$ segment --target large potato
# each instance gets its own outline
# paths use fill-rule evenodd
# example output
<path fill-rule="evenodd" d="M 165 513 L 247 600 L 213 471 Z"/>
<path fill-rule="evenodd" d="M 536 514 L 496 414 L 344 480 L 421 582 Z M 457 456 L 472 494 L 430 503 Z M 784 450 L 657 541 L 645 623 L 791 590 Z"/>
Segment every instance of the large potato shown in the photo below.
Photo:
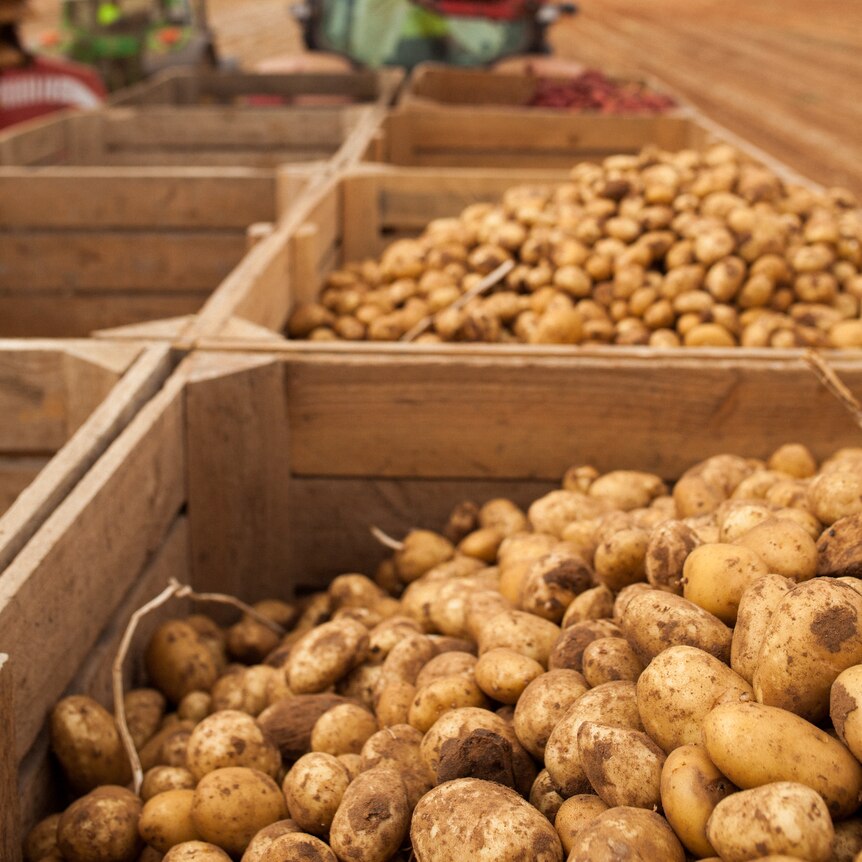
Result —
<path fill-rule="evenodd" d="M 672 751 L 665 761 L 661 776 L 661 803 L 665 816 L 679 838 L 689 851 L 697 857 L 715 856 L 715 850 L 707 838 L 707 823 L 716 805 L 737 789 L 711 762 L 705 749 L 700 745 L 684 745 Z"/>
<path fill-rule="evenodd" d="M 792 711 L 813 722 L 819 722 L 828 715 L 830 688 L 841 671 L 862 661 L 862 596 L 848 585 L 831 578 L 816 578 L 798 585 L 787 594 L 775 610 L 763 640 L 752 682 L 758 702 Z"/>
<path fill-rule="evenodd" d="M 656 813 L 637 808 L 617 807 L 600 814 L 588 822 L 576 835 L 567 862 L 617 862 L 621 859 L 631 862 L 684 862 L 685 854 L 682 846 L 665 820 Z"/>
<path fill-rule="evenodd" d="M 626 728 L 611 727 L 591 722 L 583 722 L 579 728 L 577 739 L 581 765 L 594 791 L 609 807 L 624 806 L 656 809 L 660 803 L 660 780 L 665 754 L 646 734 Z"/>
<path fill-rule="evenodd" d="M 836 679 L 832 686 L 830 696 L 830 716 L 837 734 L 858 760 L 862 758 L 862 697 L 862 665 L 856 665 L 842 672 Z"/>
<path fill-rule="evenodd" d="M 291 652 L 286 672 L 288 685 L 292 691 L 298 694 L 321 692 L 333 685 L 364 660 L 368 643 L 368 629 L 360 623 L 348 618 L 323 624 L 311 630 L 295 644 Z"/>
<path fill-rule="evenodd" d="M 401 846 L 411 823 L 406 791 L 397 771 L 385 766 L 378 766 L 361 774 L 349 785 L 336 812 L 331 825 L 330 840 L 331 847 L 342 862 L 387 862 Z"/>
<path fill-rule="evenodd" d="M 179 703 L 186 694 L 195 691 L 207 691 L 213 686 L 221 669 L 212 645 L 189 621 L 171 620 L 161 625 L 152 636 L 145 654 L 145 663 L 148 676 L 155 686 L 173 703 Z"/>
<path fill-rule="evenodd" d="M 554 828 L 542 814 L 513 791 L 498 784 L 476 779 L 465 778 L 445 783 L 433 789 L 421 799 L 413 814 L 410 835 L 417 862 L 451 862 L 455 859 L 470 859 L 476 862 L 518 862 L 527 858 L 538 862 L 562 862 L 563 856 L 560 840 Z"/>
<path fill-rule="evenodd" d="M 709 820 L 707 830 L 709 841 L 716 849 L 724 862 L 743 862 L 771 854 L 783 854 L 810 862 L 830 862 L 834 832 L 829 813 L 821 797 L 807 786 L 790 782 L 778 782 L 734 794 L 718 803 Z"/>
<path fill-rule="evenodd" d="M 584 676 L 590 686 L 594 687 L 610 681 L 625 680 L 635 682 L 645 668 L 627 641 L 621 637 L 604 637 L 592 641 L 584 650 L 582 658 Z"/>
<path fill-rule="evenodd" d="M 287 810 L 284 797 L 278 785 L 267 775 L 257 770 L 244 767 L 227 767 L 207 773 L 200 781 L 195 789 L 192 810 L 192 818 L 196 829 L 203 840 L 216 845 L 234 856 L 242 854 L 256 833 L 263 828 L 287 817 Z"/>
<path fill-rule="evenodd" d="M 749 684 L 712 655 L 693 647 L 675 646 L 663 651 L 647 667 L 637 681 L 637 705 L 646 732 L 668 753 L 679 746 L 701 742 L 701 723 L 717 703 L 753 698 L 753 691 Z"/>
<path fill-rule="evenodd" d="M 531 682 L 526 688 L 515 706 L 513 726 L 519 742 L 535 757 L 540 759 L 544 756 L 545 747 L 553 729 L 574 701 L 589 689 L 583 676 L 576 671 L 565 669 L 549 671 Z"/>
<path fill-rule="evenodd" d="M 153 797 L 144 805 L 139 822 L 139 832 L 141 837 L 147 844 L 165 854 L 172 846 L 185 842 L 200 839 L 192 818 L 192 806 L 195 792 L 189 789 L 165 791 Z"/>
<path fill-rule="evenodd" d="M 328 834 L 335 813 L 350 782 L 346 768 L 331 754 L 313 752 L 303 756 L 294 764 L 284 779 L 283 790 L 291 819 L 304 831 L 323 836 Z"/>
<path fill-rule="evenodd" d="M 434 775 L 426 764 L 421 754 L 422 733 L 408 724 L 398 724 L 376 733 L 366 741 L 361 753 L 361 770 L 365 771 L 381 765 L 390 766 L 398 771 L 404 784 L 410 809 L 414 808 L 417 801 L 434 785 Z"/>
<path fill-rule="evenodd" d="M 590 785 L 581 762 L 578 740 L 578 731 L 586 720 L 613 727 L 622 727 L 639 731 L 643 729 L 638 711 L 635 685 L 627 680 L 605 684 L 589 691 L 576 700 L 552 730 L 545 749 L 545 765 L 555 785 L 564 797 L 590 791 Z"/>
<path fill-rule="evenodd" d="M 658 590 L 645 590 L 634 595 L 625 606 L 620 622 L 623 633 L 638 657 L 646 665 L 667 647 L 682 645 L 695 647 L 708 653 L 725 663 L 729 660 L 732 631 L 716 617 L 686 598 Z"/>
<path fill-rule="evenodd" d="M 197 725 L 191 733 L 186 750 L 186 767 L 197 780 L 216 769 L 232 766 L 253 768 L 275 777 L 281 765 L 281 759 L 277 748 L 251 716 L 239 711 L 225 710 L 210 715 Z"/>
<path fill-rule="evenodd" d="M 818 562 L 817 548 L 814 539 L 801 525 L 781 515 L 777 515 L 762 522 L 735 540 L 735 544 L 755 552 L 766 566 L 769 572 L 787 577 L 797 582 L 805 581 L 815 576 Z"/>
<path fill-rule="evenodd" d="M 761 647 L 775 609 L 794 585 L 793 581 L 778 575 L 768 574 L 753 582 L 745 591 L 740 600 L 737 618 L 732 637 L 730 663 L 733 670 L 750 683 L 753 677 Z"/>
<path fill-rule="evenodd" d="M 123 785 L 131 779 L 131 768 L 112 715 L 93 699 L 83 696 L 73 696 L 62 699 L 51 712 L 51 743 L 70 785 L 79 794 L 87 792 L 102 784 Z"/>
<path fill-rule="evenodd" d="M 263 862 L 264 855 L 276 840 L 282 836 L 300 831 L 298 826 L 293 820 L 285 819 L 274 823 L 257 832 L 243 854 L 241 862 Z"/>
<path fill-rule="evenodd" d="M 839 741 L 799 716 L 784 710 L 751 702 L 747 703 L 725 703 L 712 710 L 703 722 L 703 740 L 711 761 L 737 786 L 748 789 L 775 782 L 791 781 L 806 785 L 821 794 L 833 817 L 845 817 L 857 810 L 862 790 L 862 766 Z"/>
<path fill-rule="evenodd" d="M 508 648 L 527 656 L 546 667 L 552 649 L 561 631 L 560 627 L 549 621 L 521 611 L 510 610 L 495 614 L 486 620 L 479 633 L 479 655 L 496 648 Z"/>
<path fill-rule="evenodd" d="M 813 479 L 808 487 L 807 501 L 811 510 L 822 523 L 831 525 L 842 519 L 862 512 L 862 467 L 858 461 L 848 460 L 842 465 L 836 463 L 831 470 L 825 464 L 820 474 Z"/>
<path fill-rule="evenodd" d="M 142 807 L 139 799 L 125 788 L 111 786 L 103 786 L 73 802 L 60 817 L 57 832 L 57 845 L 65 862 L 134 862 L 142 846 L 138 833 L 138 825 Z"/>

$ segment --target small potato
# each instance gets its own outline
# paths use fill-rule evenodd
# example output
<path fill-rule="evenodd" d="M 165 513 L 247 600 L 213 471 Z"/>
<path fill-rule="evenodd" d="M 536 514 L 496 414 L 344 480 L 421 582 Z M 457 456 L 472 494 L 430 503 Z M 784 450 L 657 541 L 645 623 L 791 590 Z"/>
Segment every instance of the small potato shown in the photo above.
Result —
<path fill-rule="evenodd" d="M 745 590 L 756 580 L 770 571 L 755 551 L 736 545 L 717 543 L 700 545 L 686 559 L 683 571 L 683 596 L 726 624 L 731 624 L 735 622 L 741 597 Z"/>
<path fill-rule="evenodd" d="M 239 672 L 224 675 L 218 679 L 211 691 L 211 703 L 212 711 L 231 710 L 238 710 L 253 716 L 259 715 L 268 704 L 268 694 L 271 689 L 270 685 L 274 679 L 280 682 L 284 677 L 283 672 L 273 667 L 261 665 L 241 669 Z M 188 695 L 183 702 L 187 701 Z"/>
<path fill-rule="evenodd" d="M 767 463 L 768 469 L 786 473 L 796 478 L 809 478 L 817 472 L 817 464 L 815 458 L 807 447 L 801 444 L 785 444 L 777 449 L 769 458 Z"/>
<path fill-rule="evenodd" d="M 711 761 L 737 786 L 748 789 L 773 782 L 790 781 L 801 783 L 818 792 L 824 799 L 833 817 L 846 817 L 857 810 L 862 789 L 862 766 L 838 740 L 791 712 L 757 703 L 723 703 L 711 711 L 704 720 L 702 730 L 703 740 Z"/>
<path fill-rule="evenodd" d="M 441 715 L 451 710 L 467 707 L 484 707 L 487 703 L 487 698 L 474 679 L 460 675 L 438 678 L 417 691 L 408 713 L 408 723 L 422 732 L 428 731 Z"/>
<path fill-rule="evenodd" d="M 186 751 L 186 766 L 198 782 L 205 774 L 224 767 L 247 767 L 259 770 L 274 778 L 282 764 L 278 750 L 251 716 L 237 711 L 225 710 L 211 715 L 198 724 L 191 733 Z"/>
<path fill-rule="evenodd" d="M 177 709 L 177 714 L 180 719 L 188 720 L 197 723 L 201 721 L 213 711 L 212 704 L 212 698 L 210 694 L 206 692 L 189 692 L 179 703 Z"/>
<path fill-rule="evenodd" d="M 318 838 L 298 832 L 293 832 L 275 838 L 259 858 L 261 862 L 292 862 L 292 860 L 302 860 L 302 862 L 337 862 L 337 858 L 330 847 Z M 243 857 L 243 862 L 246 862 L 247 852 Z"/>
<path fill-rule="evenodd" d="M 470 678 L 475 678 L 475 667 L 478 660 L 476 656 L 462 651 L 451 651 L 437 655 L 425 664 L 419 672 L 416 678 L 416 684 L 420 689 L 436 679 L 457 675 L 464 675 Z"/>
<path fill-rule="evenodd" d="M 57 847 L 57 830 L 61 815 L 53 814 L 41 820 L 33 827 L 29 831 L 26 836 L 23 849 L 25 862 L 38 862 L 53 855 L 58 855 L 59 851 Z"/>
<path fill-rule="evenodd" d="M 599 722 L 610 727 L 623 727 L 639 731 L 643 729 L 638 711 L 635 686 L 629 682 L 620 681 L 605 684 L 589 691 L 576 700 L 552 730 L 545 749 L 545 766 L 559 792 L 565 797 L 589 791 L 590 785 L 581 762 L 578 741 L 578 732 L 582 724 L 587 721 Z"/>
<path fill-rule="evenodd" d="M 817 569 L 818 556 L 815 542 L 807 531 L 800 525 L 791 520 L 777 516 L 763 521 L 735 540 L 735 545 L 755 551 L 770 572 L 788 577 L 797 582 L 805 581 L 815 576 Z"/>
<path fill-rule="evenodd" d="M 497 498 L 488 501 L 480 507 L 478 517 L 480 526 L 485 529 L 495 529 L 506 537 L 511 536 L 526 529 L 528 525 L 527 517 L 521 509 L 510 500 L 503 498 Z"/>
<path fill-rule="evenodd" d="M 567 668 L 581 672 L 583 668 L 583 654 L 589 644 L 600 638 L 621 636 L 621 632 L 618 626 L 609 620 L 590 620 L 569 626 L 561 632 L 550 655 L 548 663 L 549 669 L 560 669 Z"/>
<path fill-rule="evenodd" d="M 628 585 L 646 580 L 645 560 L 649 539 L 649 533 L 643 529 L 631 528 L 617 531 L 599 544 L 596 550 L 594 561 L 596 580 L 613 590 L 618 591 Z"/>
<path fill-rule="evenodd" d="M 753 698 L 753 692 L 750 685 L 719 660 L 704 651 L 688 646 L 675 646 L 662 651 L 646 668 L 637 681 L 637 704 L 646 732 L 668 753 L 681 746 L 700 742 L 702 722 L 716 703 L 740 701 Z"/>
<path fill-rule="evenodd" d="M 385 766 L 379 766 L 359 775 L 348 787 L 332 822 L 330 837 L 331 848 L 342 862 L 387 862 L 402 845 L 410 824 L 410 812 L 405 789 L 397 771 Z"/>
<path fill-rule="evenodd" d="M 677 594 L 682 594 L 683 567 L 687 558 L 700 543 L 694 531 L 680 520 L 667 520 L 651 532 L 645 558 L 645 569 L 647 580 L 653 587 Z"/>
<path fill-rule="evenodd" d="M 450 862 L 455 859 L 470 859 L 476 862 L 513 862 L 528 858 L 537 862 L 563 862 L 562 846 L 555 830 L 544 816 L 512 790 L 495 783 L 476 779 L 465 778 L 448 782 L 435 788 L 421 799 L 413 815 L 410 831 L 411 842 L 418 862 Z"/>
<path fill-rule="evenodd" d="M 654 812 L 636 808 L 618 807 L 599 814 L 581 828 L 574 839 L 567 862 L 615 862 L 622 858 L 630 862 L 684 862 L 685 854 L 682 846 L 665 820 Z"/>
<path fill-rule="evenodd" d="M 565 550 L 555 550 L 535 561 L 528 570 L 521 586 L 520 605 L 523 610 L 556 623 L 560 623 L 567 607 L 576 595 L 593 586 L 593 572 L 581 557 Z"/>
<path fill-rule="evenodd" d="M 291 768 L 283 781 L 283 790 L 290 816 L 300 830 L 321 836 L 328 834 L 335 813 L 350 782 L 346 768 L 331 754 L 315 752 L 302 756 Z"/>
<path fill-rule="evenodd" d="M 635 682 L 645 667 L 627 641 L 621 637 L 607 637 L 597 639 L 588 644 L 583 653 L 583 674 L 591 688 L 614 680 L 626 680 Z"/>
<path fill-rule="evenodd" d="M 611 727 L 588 721 L 582 723 L 578 731 L 577 740 L 581 765 L 593 789 L 608 806 L 626 806 L 657 809 L 660 802 L 660 780 L 665 753 L 644 733 L 626 728 Z"/>
<path fill-rule="evenodd" d="M 231 862 L 230 856 L 221 849 L 213 844 L 201 841 L 192 841 L 177 845 L 164 856 L 162 862 Z"/>
<path fill-rule="evenodd" d="M 131 779 L 131 769 L 112 715 L 93 699 L 85 696 L 73 696 L 62 699 L 51 712 L 51 745 L 59 760 L 67 779 L 74 790 L 81 795 L 101 785 L 123 785 Z"/>
<path fill-rule="evenodd" d="M 292 691 L 298 694 L 322 692 L 346 675 L 364 659 L 368 643 L 368 628 L 353 620 L 343 619 L 318 625 L 305 635 L 293 646 L 286 671 L 288 685 Z"/>
<path fill-rule="evenodd" d="M 578 794 L 563 801 L 553 821 L 561 841 L 565 854 L 569 854 L 574 843 L 575 837 L 583 828 L 600 814 L 608 810 L 609 806 L 596 795 L 592 794 Z"/>
<path fill-rule="evenodd" d="M 127 726 L 135 746 L 139 750 L 158 730 L 165 713 L 166 703 L 164 696 L 154 689 L 135 689 L 126 693 L 124 697 L 124 708 Z"/>
<path fill-rule="evenodd" d="M 764 637 L 775 609 L 794 585 L 792 581 L 775 574 L 769 574 L 755 580 L 745 591 L 740 600 L 736 623 L 733 632 L 730 663 L 734 671 L 751 684 Z"/>
<path fill-rule="evenodd" d="M 57 830 L 57 846 L 66 862 L 134 862 L 143 846 L 137 831 L 142 808 L 140 800 L 133 794 L 123 788 L 114 786 L 102 786 L 72 803 L 60 817 Z"/>
<path fill-rule="evenodd" d="M 194 798 L 194 791 L 190 789 L 165 791 L 153 797 L 145 804 L 141 813 L 138 827 L 140 836 L 146 843 L 165 854 L 171 847 L 184 842 L 196 840 L 200 838 L 193 821 L 191 812 Z"/>
<path fill-rule="evenodd" d="M 731 499 L 722 504 L 716 513 L 720 531 L 719 538 L 722 543 L 734 543 L 737 539 L 762 522 L 772 517 L 774 509 L 765 503 L 753 502 L 741 499 Z"/>
<path fill-rule="evenodd" d="M 528 685 L 545 672 L 542 666 L 538 662 L 512 650 L 501 648 L 483 653 L 475 666 L 475 677 L 477 685 L 488 697 L 505 704 L 516 704 Z"/>
<path fill-rule="evenodd" d="M 379 693 L 375 712 L 379 724 L 384 728 L 399 724 L 407 724 L 409 711 L 417 692 L 416 686 L 400 681 L 394 681 L 384 685 Z"/>
<path fill-rule="evenodd" d="M 528 518 L 536 532 L 562 538 L 563 531 L 568 524 L 577 520 L 589 520 L 609 511 L 610 505 L 604 501 L 578 492 L 562 490 L 555 490 L 533 502 L 528 511 Z"/>
<path fill-rule="evenodd" d="M 661 652 L 671 646 L 692 646 L 707 652 L 726 663 L 729 659 L 732 631 L 715 616 L 688 599 L 658 590 L 647 590 L 634 595 L 626 605 L 620 620 L 620 627 L 639 659 L 646 665 Z"/>
<path fill-rule="evenodd" d="M 346 754 L 344 755 L 339 755 L 337 758 L 347 771 L 351 781 L 362 771 L 361 766 L 361 756 L 354 754 Z"/>
<path fill-rule="evenodd" d="M 522 746 L 538 759 L 542 758 L 552 730 L 574 702 L 589 689 L 583 675 L 570 669 L 550 670 L 532 681 L 526 688 L 516 704 L 513 725 L 515 733 Z"/>
<path fill-rule="evenodd" d="M 372 713 L 360 706 L 348 703 L 335 706 L 320 716 L 314 726 L 311 737 L 311 749 L 315 752 L 323 752 L 336 756 L 349 753 L 358 754 L 368 738 L 378 731 L 378 723 Z"/>
<path fill-rule="evenodd" d="M 725 862 L 743 862 L 769 854 L 783 854 L 810 862 L 830 862 L 834 832 L 829 812 L 820 796 L 808 787 L 792 782 L 777 782 L 734 794 L 718 803 L 709 820 L 707 829 L 709 840 Z"/>
<path fill-rule="evenodd" d="M 142 800 L 146 802 L 153 797 L 170 790 L 194 789 L 196 782 L 190 771 L 184 767 L 162 766 L 157 766 L 148 770 L 144 775 L 140 793 Z"/>
<path fill-rule="evenodd" d="M 630 470 L 620 470 L 607 473 L 595 479 L 587 492 L 590 496 L 605 500 L 615 509 L 626 511 L 649 506 L 653 499 L 667 493 L 667 487 L 659 477 L 652 474 Z"/>
<path fill-rule="evenodd" d="M 253 837 L 259 830 L 287 817 L 287 810 L 284 797 L 278 785 L 267 775 L 257 770 L 243 767 L 228 767 L 209 772 L 200 781 L 195 789 L 192 810 L 192 819 L 201 838 L 220 847 L 229 853 L 237 856 L 243 853 Z"/>
<path fill-rule="evenodd" d="M 543 769 L 537 776 L 530 791 L 529 798 L 530 804 L 539 810 L 549 821 L 554 822 L 557 814 L 564 801 L 562 796 L 556 790 L 547 771 Z"/>
<path fill-rule="evenodd" d="M 462 539 L 456 549 L 461 553 L 481 560 L 488 563 L 492 563 L 496 560 L 499 547 L 505 536 L 496 529 L 488 527 L 473 531 Z"/>
<path fill-rule="evenodd" d="M 220 669 L 212 646 L 203 635 L 198 632 L 190 622 L 181 620 L 170 620 L 159 627 L 150 640 L 145 653 L 145 663 L 148 676 L 155 686 L 160 691 L 173 703 L 179 703 L 185 695 L 193 691 L 208 691 L 217 679 Z"/>
<path fill-rule="evenodd" d="M 707 823 L 717 804 L 738 789 L 710 762 L 706 750 L 700 745 L 684 745 L 669 753 L 662 770 L 661 779 L 661 803 L 665 816 L 679 838 L 688 850 L 697 857 L 715 856 L 715 850 L 707 837 Z"/>
<path fill-rule="evenodd" d="M 480 655 L 493 649 L 502 647 L 509 648 L 546 666 L 552 649 L 561 631 L 559 627 L 551 622 L 523 612 L 511 610 L 498 613 L 489 618 L 481 628 L 479 635 L 479 651 Z"/>
<path fill-rule="evenodd" d="M 837 734 L 858 760 L 862 754 L 862 695 L 862 665 L 856 665 L 843 671 L 835 680 L 832 686 L 830 696 L 830 716 Z"/>
<path fill-rule="evenodd" d="M 405 537 L 402 548 L 396 552 L 394 560 L 398 575 L 405 584 L 416 580 L 428 571 L 438 565 L 451 559 L 455 553 L 455 549 L 450 541 L 439 534 L 425 530 L 413 530 Z"/>
<path fill-rule="evenodd" d="M 361 758 L 361 770 L 365 771 L 381 765 L 389 766 L 397 770 L 404 784 L 410 809 L 414 808 L 416 803 L 434 784 L 434 776 L 423 759 L 421 749 L 423 733 L 405 723 L 388 728 L 373 735 L 363 747 Z"/>
<path fill-rule="evenodd" d="M 579 595 L 568 605 L 561 624 L 565 628 L 577 623 L 592 619 L 610 618 L 613 614 L 614 594 L 606 585 L 600 585 L 587 590 Z"/>
<path fill-rule="evenodd" d="M 192 722 L 167 715 L 162 727 L 142 748 L 139 753 L 142 768 L 145 772 L 156 766 L 177 766 L 185 768 L 188 743 L 193 726 Z"/>
<path fill-rule="evenodd" d="M 818 722 L 828 714 L 830 688 L 842 670 L 862 662 L 862 596 L 847 584 L 831 578 L 816 578 L 798 585 L 788 592 L 775 609 L 763 639 L 752 681 L 758 702 L 789 710 L 813 722 Z"/>
<path fill-rule="evenodd" d="M 832 862 L 853 862 L 862 849 L 862 821 L 857 817 L 833 824 L 835 835 L 832 847 Z"/>

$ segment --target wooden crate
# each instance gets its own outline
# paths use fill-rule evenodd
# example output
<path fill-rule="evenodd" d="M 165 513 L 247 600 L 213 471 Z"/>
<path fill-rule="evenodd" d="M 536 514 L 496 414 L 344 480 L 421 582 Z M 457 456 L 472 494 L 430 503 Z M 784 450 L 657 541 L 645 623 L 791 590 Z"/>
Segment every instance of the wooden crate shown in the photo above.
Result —
<path fill-rule="evenodd" d="M 229 105 L 239 107 L 253 104 L 253 98 L 261 96 L 279 100 L 286 104 L 296 101 L 302 102 L 309 97 L 340 97 L 351 103 L 375 103 L 383 105 L 392 104 L 404 79 L 404 73 L 401 69 L 360 70 L 349 72 L 275 74 L 271 73 L 225 72 L 184 68 L 176 68 L 162 71 L 151 79 L 114 93 L 110 101 L 115 106 L 136 106 L 167 105 L 182 106 Z"/>
<path fill-rule="evenodd" d="M 416 525 L 438 529 L 455 501 L 510 495 L 523 505 L 553 487 L 570 464 L 592 462 L 600 469 L 630 467 L 656 471 L 671 480 L 698 459 L 726 450 L 762 457 L 789 438 L 805 443 L 821 458 L 839 446 L 859 444 L 859 428 L 797 358 L 723 356 L 707 364 L 703 354 L 679 353 L 648 365 L 639 351 L 621 349 L 612 365 L 602 356 L 504 354 L 495 358 L 430 350 L 412 356 L 346 356 L 330 349 L 311 356 L 287 347 L 280 351 L 192 354 L 140 412 L 37 533 L 0 580 L 0 651 L 12 657 L 0 670 L 14 681 L 14 706 L 0 704 L 3 716 L 14 715 L 17 731 L 12 756 L 0 760 L 0 796 L 21 800 L 25 823 L 57 803 L 44 729 L 50 706 L 66 691 L 84 691 L 109 702 L 108 670 L 129 613 L 163 588 L 168 577 L 253 600 L 266 595 L 289 596 L 297 586 L 319 586 L 343 571 L 371 571 L 383 552 L 367 531 L 372 523 L 397 536 Z M 834 365 L 854 391 L 862 394 L 862 365 L 837 357 Z M 13 836 L 4 859 L 14 859 L 16 827 L 10 818 L 1 834 Z"/>

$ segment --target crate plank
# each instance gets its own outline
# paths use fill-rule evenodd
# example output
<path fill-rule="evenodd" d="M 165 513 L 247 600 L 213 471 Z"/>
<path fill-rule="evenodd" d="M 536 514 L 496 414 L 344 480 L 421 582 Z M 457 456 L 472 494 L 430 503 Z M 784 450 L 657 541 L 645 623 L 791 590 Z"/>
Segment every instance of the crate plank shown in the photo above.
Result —
<path fill-rule="evenodd" d="M 15 727 L 15 715 L 13 699 L 12 669 L 8 654 L 0 653 L 0 722 L 4 732 L 0 736 L 0 858 L 9 862 L 20 862 L 22 853 L 19 829 L 20 814 L 15 753 L 14 749 Z"/>
<path fill-rule="evenodd" d="M 0 455 L 0 516 L 9 509 L 22 491 L 35 480 L 50 460 L 48 456 L 16 456 Z"/>

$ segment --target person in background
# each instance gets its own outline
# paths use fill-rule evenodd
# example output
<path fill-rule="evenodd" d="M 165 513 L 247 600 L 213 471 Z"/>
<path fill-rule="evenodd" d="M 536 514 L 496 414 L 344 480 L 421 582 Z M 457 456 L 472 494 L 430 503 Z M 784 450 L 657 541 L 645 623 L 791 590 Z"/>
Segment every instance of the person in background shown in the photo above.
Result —
<path fill-rule="evenodd" d="M 26 13 L 26 3 L 22 0 L 0 0 L 0 129 L 65 108 L 91 109 L 100 106 L 106 98 L 106 90 L 99 76 L 88 67 L 66 61 L 52 59 L 32 54 L 24 47 L 20 34 L 20 25 Z"/>

